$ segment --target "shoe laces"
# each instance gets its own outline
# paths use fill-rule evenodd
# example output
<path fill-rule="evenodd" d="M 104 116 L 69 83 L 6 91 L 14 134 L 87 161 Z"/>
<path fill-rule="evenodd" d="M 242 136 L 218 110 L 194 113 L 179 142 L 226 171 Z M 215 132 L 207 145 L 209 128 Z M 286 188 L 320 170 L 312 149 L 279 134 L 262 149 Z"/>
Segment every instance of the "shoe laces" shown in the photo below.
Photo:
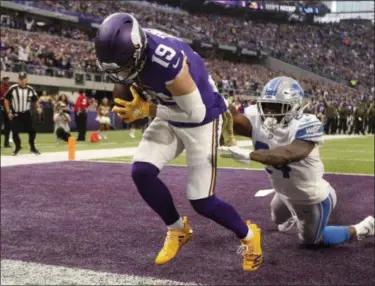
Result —
<path fill-rule="evenodd" d="M 295 224 L 297 222 L 297 218 L 293 216 L 284 223 L 282 225 L 284 233 L 285 232 L 289 231 Z"/>
<path fill-rule="evenodd" d="M 249 242 L 244 242 L 246 243 L 242 243 L 238 248 L 237 253 L 242 255 L 247 260 L 253 257 L 254 255 L 254 247 L 253 243 Z"/>
<path fill-rule="evenodd" d="M 175 247 L 176 244 L 175 243 L 176 241 L 179 245 L 179 237 L 178 233 L 168 230 L 167 235 L 164 242 L 164 247 L 169 249 L 171 247 Z"/>

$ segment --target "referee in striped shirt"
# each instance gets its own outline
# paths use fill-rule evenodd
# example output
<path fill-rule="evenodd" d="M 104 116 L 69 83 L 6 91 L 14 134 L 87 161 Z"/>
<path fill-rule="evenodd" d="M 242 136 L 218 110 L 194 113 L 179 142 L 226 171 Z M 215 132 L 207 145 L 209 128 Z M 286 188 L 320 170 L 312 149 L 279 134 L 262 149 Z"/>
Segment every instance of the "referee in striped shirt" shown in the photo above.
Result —
<path fill-rule="evenodd" d="M 21 142 L 19 134 L 24 128 L 29 135 L 29 139 L 30 151 L 38 156 L 41 153 L 36 149 L 35 144 L 36 132 L 33 126 L 32 118 L 31 113 L 31 105 L 33 102 L 39 115 L 41 113 L 41 109 L 39 105 L 38 97 L 36 91 L 32 87 L 28 85 L 27 76 L 28 75 L 24 72 L 19 73 L 19 74 L 19 83 L 11 86 L 5 95 L 5 107 L 8 117 L 11 122 L 11 126 L 13 135 L 13 140 L 15 144 L 15 149 L 13 153 L 14 156 L 18 154 L 21 149 Z"/>

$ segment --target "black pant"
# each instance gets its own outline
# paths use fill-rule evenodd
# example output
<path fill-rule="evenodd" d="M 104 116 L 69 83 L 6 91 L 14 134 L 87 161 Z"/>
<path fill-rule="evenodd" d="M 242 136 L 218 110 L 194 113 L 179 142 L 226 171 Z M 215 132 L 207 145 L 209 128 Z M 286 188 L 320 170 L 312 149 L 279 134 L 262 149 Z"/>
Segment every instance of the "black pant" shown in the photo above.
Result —
<path fill-rule="evenodd" d="M 60 127 L 56 129 L 56 134 L 57 138 L 58 138 L 65 141 L 66 142 L 68 142 L 68 140 L 71 135 L 70 133 L 66 131 L 61 127 Z"/>
<path fill-rule="evenodd" d="M 375 118 L 371 117 L 370 117 L 368 121 L 369 127 L 368 131 L 370 134 L 374 134 L 375 132 Z"/>
<path fill-rule="evenodd" d="M 347 129 L 347 118 L 340 118 L 339 123 L 339 132 L 340 134 L 342 130 L 344 135 L 345 133 L 346 135 Z"/>
<path fill-rule="evenodd" d="M 1 109 L 0 112 L 0 129 L 1 131 L 3 124 L 4 126 L 4 147 L 7 146 L 9 146 L 9 138 L 11 129 L 11 125 L 7 114 L 4 109 Z"/>
<path fill-rule="evenodd" d="M 77 127 L 78 135 L 77 141 L 85 141 L 86 135 L 87 125 L 87 115 L 86 111 L 82 111 L 79 113 L 75 113 L 75 119 Z"/>
<path fill-rule="evenodd" d="M 332 121 L 331 132 L 331 134 L 336 134 L 338 126 L 338 121 L 337 117 L 334 117 Z"/>
<path fill-rule="evenodd" d="M 21 140 L 18 134 L 24 130 L 29 134 L 29 142 L 30 148 L 31 150 L 35 149 L 35 144 L 36 132 L 33 126 L 33 124 L 31 114 L 28 110 L 27 112 L 17 113 L 15 115 L 11 121 L 11 127 L 13 134 L 13 139 L 15 146 L 16 150 L 21 148 Z"/>
<path fill-rule="evenodd" d="M 325 134 L 331 134 L 331 131 L 334 118 L 332 117 L 328 117 L 325 125 Z"/>
<path fill-rule="evenodd" d="M 355 134 L 359 134 L 362 133 L 362 135 L 366 135 L 365 134 L 363 127 L 363 121 L 361 121 L 357 118 L 355 118 L 354 123 L 354 132 Z"/>

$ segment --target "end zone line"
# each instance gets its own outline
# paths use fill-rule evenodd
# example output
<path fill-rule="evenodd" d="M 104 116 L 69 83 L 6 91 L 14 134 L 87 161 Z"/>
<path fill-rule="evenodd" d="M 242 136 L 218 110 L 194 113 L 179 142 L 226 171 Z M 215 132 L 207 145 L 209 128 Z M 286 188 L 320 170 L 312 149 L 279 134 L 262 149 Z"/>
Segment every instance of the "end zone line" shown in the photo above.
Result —
<path fill-rule="evenodd" d="M 111 163 L 116 164 L 132 164 L 132 162 L 120 161 L 115 161 L 95 160 L 80 160 L 80 162 L 100 163 L 104 163 L 111 164 Z M 336 175 L 355 176 L 364 176 L 373 177 L 375 176 L 370 174 L 350 173 L 330 172 L 326 172 L 323 174 L 332 175 Z M 266 172 L 265 171 L 264 169 L 253 168 L 237 167 L 218 167 L 218 169 L 240 170 L 260 171 Z M 168 164 L 167 167 L 169 166 L 174 167 L 182 167 L 186 168 L 187 166 L 175 164 Z"/>

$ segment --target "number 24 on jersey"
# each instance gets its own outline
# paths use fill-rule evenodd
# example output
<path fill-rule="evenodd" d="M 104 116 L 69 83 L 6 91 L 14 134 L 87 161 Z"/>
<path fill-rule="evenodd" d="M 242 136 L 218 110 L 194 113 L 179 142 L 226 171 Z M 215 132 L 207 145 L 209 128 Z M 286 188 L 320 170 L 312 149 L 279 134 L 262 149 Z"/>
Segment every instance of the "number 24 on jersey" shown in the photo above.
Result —
<path fill-rule="evenodd" d="M 287 165 L 274 165 L 273 168 L 282 172 L 283 176 L 283 178 L 290 178 L 290 176 L 291 168 Z M 255 150 L 263 149 L 268 150 L 266 149 L 270 149 L 268 145 L 262 142 L 258 141 L 256 141 L 255 144 Z M 270 174 L 273 174 L 273 171 L 267 168 L 264 169 Z"/>

